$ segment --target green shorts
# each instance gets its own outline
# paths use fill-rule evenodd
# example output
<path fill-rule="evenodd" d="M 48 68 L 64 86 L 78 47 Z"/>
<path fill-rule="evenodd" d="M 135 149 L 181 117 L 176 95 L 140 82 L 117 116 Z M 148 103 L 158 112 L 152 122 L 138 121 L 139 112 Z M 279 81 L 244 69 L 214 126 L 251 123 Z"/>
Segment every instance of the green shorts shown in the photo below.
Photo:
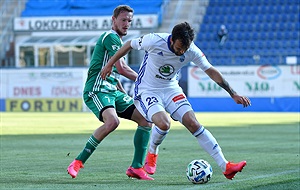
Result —
<path fill-rule="evenodd" d="M 99 120 L 103 122 L 102 113 L 105 109 L 110 108 L 115 108 L 118 115 L 120 117 L 127 119 L 131 119 L 132 114 L 135 108 L 134 103 L 132 97 L 131 97 L 124 93 L 120 91 L 116 91 L 114 92 L 105 93 L 101 92 L 84 92 L 83 97 L 84 101 L 87 106 L 96 116 Z"/>

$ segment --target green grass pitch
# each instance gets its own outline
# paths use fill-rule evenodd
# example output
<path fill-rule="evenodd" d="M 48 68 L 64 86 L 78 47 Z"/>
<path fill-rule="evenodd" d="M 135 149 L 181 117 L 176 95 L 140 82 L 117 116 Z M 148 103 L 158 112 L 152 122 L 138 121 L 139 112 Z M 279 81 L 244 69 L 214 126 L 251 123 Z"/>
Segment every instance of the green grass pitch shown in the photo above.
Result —
<path fill-rule="evenodd" d="M 66 172 L 66 168 L 82 149 L 89 137 L 97 126 L 102 124 L 90 113 L 13 113 L 1 112 L 0 147 L 0 189 L 26 189 L 30 190 L 37 189 L 52 189 L 73 190 L 82 189 L 86 190 L 99 189 L 117 190 L 121 189 L 132 190 L 186 190 L 207 189 L 211 190 L 230 189 L 253 189 L 257 190 L 274 189 L 300 189 L 299 127 L 300 113 L 197 113 L 198 120 L 215 136 L 223 150 L 225 157 L 231 161 L 247 160 L 247 165 L 242 172 L 237 174 L 233 180 L 227 180 L 212 158 L 200 148 L 195 138 L 178 122 L 173 122 L 170 132 L 160 148 L 157 172 L 153 176 L 155 181 L 142 181 L 128 178 L 125 174 L 126 169 L 131 163 L 133 152 L 133 137 L 136 126 L 133 122 L 122 120 L 118 129 L 107 137 L 98 147 L 75 179 L 71 178 Z M 196 185 L 189 182 L 186 177 L 185 172 L 186 166 L 192 159 L 206 159 L 212 166 L 214 172 L 210 183 Z"/>

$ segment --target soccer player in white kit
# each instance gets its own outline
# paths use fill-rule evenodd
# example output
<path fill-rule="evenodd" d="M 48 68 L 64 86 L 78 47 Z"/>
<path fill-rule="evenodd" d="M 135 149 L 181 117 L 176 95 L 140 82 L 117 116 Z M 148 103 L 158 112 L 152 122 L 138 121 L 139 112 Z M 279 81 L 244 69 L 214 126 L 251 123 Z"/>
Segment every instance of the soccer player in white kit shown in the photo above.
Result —
<path fill-rule="evenodd" d="M 233 179 L 236 173 L 241 171 L 246 164 L 246 160 L 238 163 L 229 162 L 225 158 L 219 145 L 213 135 L 198 122 L 194 112 L 190 104 L 178 83 L 178 74 L 181 68 L 188 63 L 192 62 L 199 67 L 213 80 L 220 86 L 225 89 L 237 104 L 241 104 L 245 107 L 252 105 L 248 97 L 238 95 L 230 86 L 218 70 L 213 67 L 199 48 L 193 43 L 194 35 L 194 31 L 187 22 L 176 25 L 173 29 L 171 34 L 165 33 L 153 33 L 145 35 L 139 38 L 128 41 L 115 54 L 101 71 L 101 77 L 104 79 L 111 74 L 114 63 L 125 55 L 132 49 L 141 50 L 145 50 L 145 55 L 139 70 L 137 78 L 135 82 L 134 97 L 134 103 L 139 112 L 150 122 L 156 124 L 152 129 L 149 148 L 144 168 L 148 174 L 155 174 L 159 146 L 166 136 L 170 128 L 170 121 L 167 112 L 170 114 L 171 118 L 180 122 L 195 136 L 200 146 L 214 159 L 221 169 L 226 178 Z"/>

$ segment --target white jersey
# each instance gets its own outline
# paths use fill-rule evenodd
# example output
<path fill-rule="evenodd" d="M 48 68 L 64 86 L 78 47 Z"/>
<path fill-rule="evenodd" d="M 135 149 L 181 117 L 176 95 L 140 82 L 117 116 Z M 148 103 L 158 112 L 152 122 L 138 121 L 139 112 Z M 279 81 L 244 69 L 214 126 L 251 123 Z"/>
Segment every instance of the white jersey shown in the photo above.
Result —
<path fill-rule="evenodd" d="M 136 82 L 135 95 L 141 94 L 140 93 L 145 90 L 167 88 L 171 87 L 172 88 L 179 86 L 178 81 L 178 74 L 183 66 L 191 62 L 192 62 L 199 67 L 204 71 L 211 67 L 211 65 L 208 61 L 205 56 L 199 48 L 192 42 L 189 48 L 183 55 L 179 56 L 175 55 L 170 49 L 170 39 L 171 35 L 167 33 L 151 33 L 131 41 L 131 48 L 139 50 L 145 50 L 145 55 L 143 61 L 139 70 L 138 75 Z"/>

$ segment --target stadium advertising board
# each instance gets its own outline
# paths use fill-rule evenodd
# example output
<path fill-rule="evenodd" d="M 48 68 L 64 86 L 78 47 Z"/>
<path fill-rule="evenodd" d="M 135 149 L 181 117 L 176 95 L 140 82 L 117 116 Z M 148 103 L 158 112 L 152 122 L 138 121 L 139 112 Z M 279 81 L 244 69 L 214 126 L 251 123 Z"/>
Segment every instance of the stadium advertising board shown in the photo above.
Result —
<path fill-rule="evenodd" d="M 82 96 L 83 78 L 82 69 L 31 69 L 23 69 L 21 70 L 8 70 L 2 73 L 3 75 L 2 79 L 6 78 L 5 81 L 2 85 L 5 93 L 1 93 L 2 98 L 77 98 Z"/>
<path fill-rule="evenodd" d="M 50 98 L 46 99 L 46 98 L 39 99 L 33 98 L 35 99 L 8 99 L 6 102 L 6 111 L 13 112 L 81 112 L 83 107 L 83 103 L 81 98 L 72 98 L 66 99 Z"/>
<path fill-rule="evenodd" d="M 300 75 L 300 66 L 295 65 L 293 66 L 278 66 L 265 65 L 261 66 L 221 66 L 217 67 L 226 79 L 237 92 L 244 95 L 251 97 L 299 97 L 300 93 L 300 83 L 299 79 Z M 228 96 L 227 92 L 222 89 L 215 83 L 200 69 L 196 67 L 190 67 L 188 70 L 188 97 L 224 97 Z"/>
<path fill-rule="evenodd" d="M 240 94 L 250 97 L 252 104 L 251 108 L 244 109 L 234 103 L 227 93 L 211 80 L 199 68 L 191 66 L 186 67 L 182 70 L 181 77 L 181 81 L 184 81 L 184 90 L 195 111 L 280 111 L 300 111 L 300 65 L 292 66 L 219 66 L 217 67 L 235 90 Z M 54 68 L 48 69 L 37 68 L 33 69 L 1 69 L 0 86 L 0 111 L 33 112 L 75 112 L 88 110 L 82 100 L 82 93 L 88 68 Z M 121 77 L 121 82 L 129 95 L 133 96 L 134 82 Z"/>
<path fill-rule="evenodd" d="M 106 30 L 111 28 L 111 24 L 112 20 L 110 16 L 86 17 L 88 16 L 75 17 L 27 17 L 26 18 L 20 17 L 14 19 L 14 31 L 25 31 L 36 32 L 47 31 L 45 32 L 54 31 L 87 31 L 85 30 L 91 31 Z M 153 14 L 145 15 L 135 15 L 132 24 L 132 29 L 155 28 L 158 26 L 158 15 Z"/>
<path fill-rule="evenodd" d="M 35 112 L 56 111 L 64 112 L 65 111 L 82 111 L 83 107 L 82 98 L 83 85 L 86 76 L 85 73 L 88 69 L 17 69 L 13 70 L 3 70 L 1 74 L 1 98 L 5 99 L 5 111 L 24 111 L 26 112 L 31 111 Z"/>

